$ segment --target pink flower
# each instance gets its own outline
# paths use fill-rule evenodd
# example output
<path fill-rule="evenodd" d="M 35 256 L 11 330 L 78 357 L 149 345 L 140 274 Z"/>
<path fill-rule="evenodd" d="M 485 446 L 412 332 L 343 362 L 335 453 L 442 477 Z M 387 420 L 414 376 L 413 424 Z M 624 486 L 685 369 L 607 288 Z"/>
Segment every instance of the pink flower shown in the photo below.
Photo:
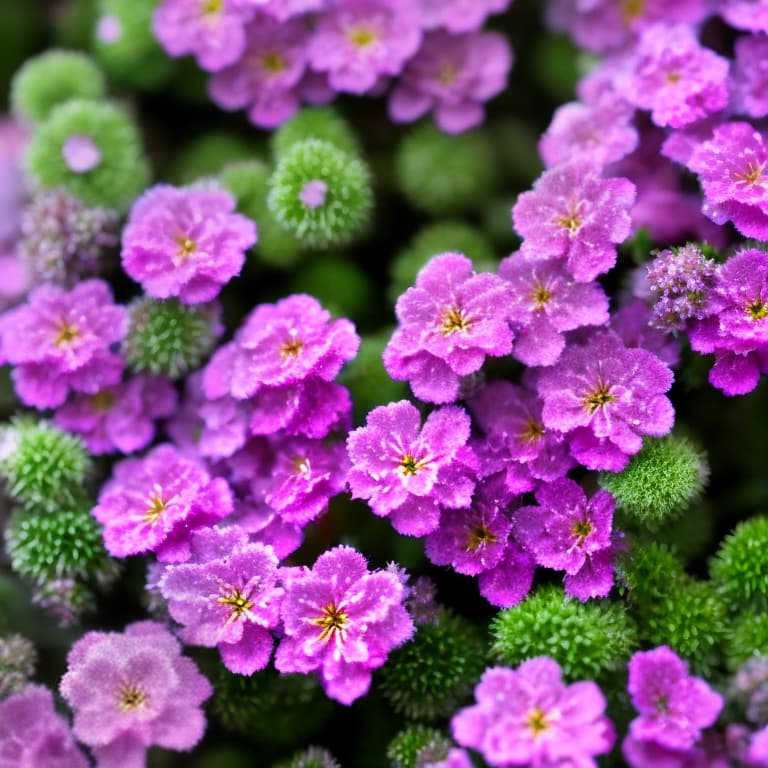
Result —
<path fill-rule="evenodd" d="M 421 23 L 425 29 L 444 29 L 451 33 L 457 34 L 477 30 L 482 26 L 489 15 L 503 12 L 512 5 L 512 0 L 417 0 L 421 13 Z"/>
<path fill-rule="evenodd" d="M 735 112 L 757 118 L 765 117 L 768 113 L 768 38 L 764 35 L 749 35 L 738 38 L 735 44 L 735 58 L 732 75 L 732 106 Z M 765 11 L 768 18 L 768 3 Z"/>
<path fill-rule="evenodd" d="M 598 686 L 592 682 L 579 682 L 565 686 L 558 663 L 547 657 L 538 657 L 522 663 L 517 670 L 500 666 L 487 669 L 475 690 L 476 704 L 461 710 L 453 717 L 451 724 L 453 735 L 458 744 L 479 750 L 489 765 L 504 768 L 515 766 L 535 766 L 539 768 L 553 768 L 567 764 L 596 768 L 594 756 L 608 753 L 615 739 L 612 723 L 604 716 L 606 702 Z"/>
<path fill-rule="evenodd" d="M 191 660 L 181 655 L 179 642 L 160 624 L 148 620 L 127 625 L 124 632 L 87 632 L 72 648 L 67 658 L 68 670 L 60 683 L 60 691 L 74 712 L 73 730 L 78 739 L 92 747 L 100 768 L 139 768 L 145 765 L 147 749 L 153 745 L 174 750 L 189 750 L 199 742 L 205 730 L 205 718 L 200 706 L 212 694 L 212 688 Z"/>
<path fill-rule="evenodd" d="M 161 183 L 146 191 L 133 205 L 128 222 L 123 233 L 122 264 L 127 274 L 142 285 L 149 295 L 160 299 L 176 295 L 185 305 L 210 301 L 218 295 L 222 286 L 239 273 L 245 260 L 245 253 L 257 240 L 256 227 L 251 220 L 235 212 L 235 200 L 228 192 L 218 188 L 178 188 Z"/>
<path fill-rule="evenodd" d="M 281 611 L 285 635 L 276 652 L 275 666 L 282 673 L 318 671 L 327 695 L 344 704 L 349 704 L 367 692 L 371 682 L 371 671 L 383 665 L 389 652 L 409 639 L 414 631 L 414 625 L 403 605 L 404 589 L 397 575 L 389 571 L 368 571 L 365 558 L 351 547 L 338 546 L 321 555 L 311 570 L 307 568 L 286 569 L 284 573 L 285 595 Z"/>

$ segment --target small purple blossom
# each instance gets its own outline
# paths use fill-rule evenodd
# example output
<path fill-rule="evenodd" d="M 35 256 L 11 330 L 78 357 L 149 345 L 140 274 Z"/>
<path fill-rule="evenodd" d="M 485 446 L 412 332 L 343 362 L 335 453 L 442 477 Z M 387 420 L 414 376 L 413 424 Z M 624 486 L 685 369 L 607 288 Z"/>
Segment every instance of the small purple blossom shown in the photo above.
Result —
<path fill-rule="evenodd" d="M 80 134 L 74 134 L 66 139 L 62 146 L 61 151 L 62 156 L 68 168 L 75 173 L 85 173 L 97 167 L 101 160 L 101 152 L 99 148 L 89 136 Z"/>
<path fill-rule="evenodd" d="M 95 455 L 118 451 L 126 454 L 145 448 L 155 437 L 155 420 L 168 418 L 174 413 L 177 403 L 177 395 L 172 383 L 166 377 L 139 374 L 114 387 L 104 389 L 93 395 L 75 394 L 62 406 L 58 409 L 54 417 L 56 425 L 69 432 L 80 435 L 91 453 Z"/>
<path fill-rule="evenodd" d="M 169 56 L 177 57 L 193 54 L 202 68 L 209 71 L 217 71 L 235 62 L 241 55 L 245 46 L 245 26 L 254 13 L 253 4 L 247 0 L 162 0 L 154 12 L 152 23 L 153 33 Z"/>
<path fill-rule="evenodd" d="M 567 686 L 562 680 L 560 667 L 553 659 L 541 656 L 524 662 L 515 670 L 505 667 L 487 668 L 475 690 L 476 704 L 459 711 L 451 721 L 453 736 L 459 744 L 479 750 L 489 765 L 504 768 L 515 766 L 532 766 L 548 768 L 569 764 L 595 768 L 594 756 L 608 753 L 615 739 L 613 726 L 604 714 L 606 702 L 598 686 L 592 681 L 577 682 Z"/>
<path fill-rule="evenodd" d="M 768 116 L 768 38 L 764 35 L 749 35 L 738 38 L 734 46 L 735 58 L 731 80 L 732 94 L 731 106 L 736 113 L 758 118 Z"/>
<path fill-rule="evenodd" d="M 510 319 L 517 328 L 512 356 L 529 366 L 545 366 L 554 364 L 565 346 L 564 332 L 586 326 L 603 325 L 608 322 L 608 299 L 600 285 L 594 282 L 580 283 L 575 281 L 561 260 L 543 261 L 529 260 L 520 254 L 514 254 L 501 261 L 498 272 L 511 286 Z"/>
<path fill-rule="evenodd" d="M 541 260 L 565 258 L 570 272 L 578 282 L 590 282 L 597 276 L 612 269 L 617 257 L 616 244 L 623 242 L 631 231 L 630 211 L 635 199 L 635 186 L 626 178 L 603 179 L 599 165 L 588 159 L 578 158 L 548 170 L 537 180 L 532 190 L 521 194 L 511 212 L 515 230 L 525 239 L 520 252 L 528 258 Z"/>
<path fill-rule="evenodd" d="M 703 680 L 689 675 L 686 664 L 668 646 L 662 646 L 649 651 L 635 653 L 629 663 L 628 691 L 633 705 L 639 714 L 630 724 L 630 734 L 633 739 L 655 743 L 659 746 L 675 750 L 690 749 L 701 737 L 702 730 L 714 724 L 723 706 L 723 698 Z"/>
<path fill-rule="evenodd" d="M 539 487 L 535 494 L 538 505 L 519 508 L 513 516 L 515 538 L 532 553 L 538 565 L 565 571 L 565 588 L 568 595 L 584 601 L 590 598 L 607 596 L 613 584 L 612 540 L 613 498 L 607 491 L 599 490 L 589 500 L 579 484 L 567 478 L 562 478 Z"/>
<path fill-rule="evenodd" d="M 651 120 L 657 125 L 680 128 L 721 110 L 727 105 L 729 97 L 728 87 L 729 61 L 699 44 L 690 26 L 659 23 L 646 28 L 637 45 L 632 68 L 622 91 L 629 102 L 642 109 L 651 110 Z"/>
<path fill-rule="evenodd" d="M 510 540 L 507 545 L 503 558 L 495 567 L 479 574 L 478 585 L 480 593 L 490 604 L 502 608 L 507 608 L 515 606 L 524 600 L 531 590 L 536 567 L 533 557 L 514 541 Z"/>
<path fill-rule="evenodd" d="M 487 356 L 504 356 L 511 351 L 513 335 L 509 322 L 509 285 L 492 273 L 476 273 L 470 260 L 460 253 L 444 253 L 432 258 L 419 273 L 414 287 L 410 288 L 398 299 L 395 310 L 400 324 L 383 353 L 384 366 L 391 377 L 397 380 L 408 380 L 415 395 L 424 401 L 440 403 L 452 402 L 459 397 L 461 378 L 479 372 Z"/>
<path fill-rule="evenodd" d="M 81 282 L 69 292 L 52 285 L 43 285 L 30 292 L 27 303 L 6 313 L 0 324 L 0 358 L 14 366 L 13 377 L 16 390 L 23 403 L 42 409 L 62 405 L 70 391 L 92 394 L 119 381 L 124 365 L 124 360 L 110 349 L 115 343 L 121 341 L 127 331 L 128 317 L 125 308 L 114 304 L 110 288 L 104 281 L 94 279 Z"/>
<path fill-rule="evenodd" d="M 456 36 L 437 30 L 426 35 L 418 52 L 408 62 L 389 99 L 389 115 L 396 122 L 413 122 L 433 110 L 436 123 L 440 129 L 448 133 L 460 133 L 480 125 L 484 118 L 484 103 L 502 91 L 512 64 L 512 52 L 505 38 L 497 33 L 469 33 Z"/>
<path fill-rule="evenodd" d="M 160 591 L 167 601 L 170 616 L 183 626 L 179 636 L 187 644 L 219 648 L 224 665 L 235 674 L 250 675 L 267 665 L 274 644 L 270 630 L 277 628 L 283 589 L 277 586 L 278 560 L 272 548 L 259 543 L 251 543 L 247 533 L 236 525 L 221 529 L 213 528 L 200 529 L 193 534 L 190 546 L 190 559 L 185 563 L 167 566 L 159 582 Z"/>
<path fill-rule="evenodd" d="M 324 205 L 328 189 L 328 185 L 325 181 L 318 179 L 309 181 L 305 184 L 299 196 L 300 201 L 309 208 L 314 209 Z"/>
<path fill-rule="evenodd" d="M 331 87 L 338 91 L 362 94 L 374 88 L 382 77 L 399 75 L 406 61 L 418 50 L 422 37 L 419 14 L 416 0 L 337 0 L 319 16 L 307 53 L 312 68 L 317 72 L 326 73 Z"/>
<path fill-rule="evenodd" d="M 674 419 L 674 410 L 670 401 L 664 394 L 672 384 L 672 372 L 656 356 L 644 349 L 626 347 L 615 333 L 608 331 L 594 332 L 586 344 L 569 346 L 555 365 L 541 371 L 538 380 L 538 391 L 544 403 L 542 417 L 545 427 L 567 434 L 574 458 L 588 468 L 619 471 L 642 446 L 642 435 L 663 436 L 671 430 Z"/>
<path fill-rule="evenodd" d="M 130 768 L 145 765 L 147 748 L 154 746 L 175 750 L 189 750 L 199 742 L 205 730 L 205 718 L 200 706 L 212 694 L 212 687 L 190 659 L 181 655 L 179 642 L 160 624 L 148 620 L 128 625 L 123 632 L 88 632 L 74 644 L 67 658 L 68 670 L 61 680 L 60 691 L 74 712 L 73 730 L 78 739 L 92 748 L 100 768 Z"/>
<path fill-rule="evenodd" d="M 349 704 L 367 692 L 371 682 L 371 671 L 383 665 L 389 652 L 409 639 L 414 631 L 413 622 L 403 606 L 404 589 L 399 577 L 388 571 L 369 571 L 364 557 L 351 547 L 338 546 L 321 555 L 311 570 L 307 568 L 285 569 L 284 574 L 285 595 L 281 611 L 285 633 L 276 653 L 275 666 L 282 673 L 318 671 L 328 696 L 344 704 Z"/>
<path fill-rule="evenodd" d="M 30 684 L 0 702 L 0 764 L 5 768 L 88 768 L 89 763 L 75 742 L 67 722 L 55 712 L 53 696 L 45 686 Z"/>
<path fill-rule="evenodd" d="M 235 199 L 226 191 L 217 187 L 177 188 L 164 183 L 148 189 L 134 204 L 123 234 L 122 263 L 127 274 L 142 285 L 148 295 L 161 299 L 176 296 L 187 305 L 214 300 L 223 285 L 240 272 L 245 259 L 245 253 L 257 240 L 256 227 L 251 220 L 235 212 Z"/>
<path fill-rule="evenodd" d="M 512 0 L 418 0 L 417 4 L 420 9 L 422 26 L 426 29 L 444 29 L 451 33 L 456 34 L 477 30 L 482 26 L 489 15 L 503 12 L 512 4 Z"/>
<path fill-rule="evenodd" d="M 347 448 L 352 466 L 347 477 L 353 498 L 367 499 L 375 515 L 390 517 L 396 530 L 406 535 L 422 536 L 436 530 L 439 524 L 441 508 L 461 508 L 469 505 L 475 482 L 468 470 L 475 456 L 467 446 L 470 430 L 470 419 L 464 410 L 456 406 L 448 406 L 432 411 L 422 428 L 418 410 L 407 400 L 375 408 L 368 414 L 366 425 L 351 432 L 347 440 Z"/>
<path fill-rule="evenodd" d="M 103 536 L 106 549 L 116 558 L 153 550 L 161 562 L 182 562 L 190 556 L 189 539 L 194 529 L 213 524 L 232 512 L 232 496 L 227 482 L 220 478 L 212 479 L 207 471 L 196 461 L 183 457 L 169 444 L 161 444 L 143 458 L 126 459 L 116 464 L 111 478 L 102 488 L 97 506 L 91 512 L 104 526 Z"/>

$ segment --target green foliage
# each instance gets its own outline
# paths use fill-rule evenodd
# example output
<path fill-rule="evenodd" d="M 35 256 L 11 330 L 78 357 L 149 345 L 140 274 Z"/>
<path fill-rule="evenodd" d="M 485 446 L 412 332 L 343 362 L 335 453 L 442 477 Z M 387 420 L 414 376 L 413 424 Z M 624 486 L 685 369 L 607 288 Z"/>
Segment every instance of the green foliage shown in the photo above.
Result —
<path fill-rule="evenodd" d="M 724 540 L 710 565 L 712 579 L 729 604 L 737 611 L 756 598 L 763 602 L 768 596 L 768 556 L 768 517 L 756 516 L 739 524 Z"/>
<path fill-rule="evenodd" d="M 682 513 L 702 492 L 709 473 L 708 465 L 704 454 L 686 438 L 670 435 L 657 440 L 649 438 L 640 452 L 634 456 L 627 467 L 619 473 L 602 472 L 599 477 L 600 485 L 614 496 L 618 507 L 640 525 L 653 529 Z"/>
<path fill-rule="evenodd" d="M 389 744 L 387 750 L 387 757 L 391 762 L 391 768 L 421 768 L 425 763 L 434 762 L 445 759 L 452 745 L 450 740 L 439 730 L 421 725 L 413 725 L 400 732 Z"/>
<path fill-rule="evenodd" d="M 59 49 L 52 49 L 26 61 L 15 75 L 11 84 L 11 103 L 14 114 L 21 119 L 33 124 L 47 120 L 55 107 L 71 99 L 97 100 L 103 98 L 106 92 L 105 77 L 91 57 L 81 52 Z"/>
<path fill-rule="evenodd" d="M 341 768 L 339 764 L 327 750 L 319 747 L 312 746 L 296 754 L 288 760 L 282 761 L 274 766 L 274 768 Z"/>
<path fill-rule="evenodd" d="M 323 692 L 315 676 L 296 674 L 279 674 L 272 668 L 255 673 L 248 677 L 231 673 L 220 664 L 212 680 L 215 692 L 211 705 L 211 712 L 227 730 L 236 732 L 257 742 L 263 742 L 272 745 L 292 745 L 309 739 L 323 727 L 333 710 L 333 705 Z"/>
<path fill-rule="evenodd" d="M 123 349 L 128 364 L 135 371 L 147 371 L 153 374 L 164 374 L 176 379 L 199 367 L 208 356 L 221 332 L 218 309 L 216 304 L 184 305 L 174 298 L 162 301 L 143 297 L 130 307 L 130 325 Z"/>
<path fill-rule="evenodd" d="M 220 183 L 236 197 L 238 211 L 257 222 L 258 232 L 258 241 L 253 251 L 261 262 L 278 269 L 286 269 L 292 267 L 301 257 L 304 246 L 294 235 L 282 227 L 267 206 L 268 185 L 271 171 L 267 165 L 258 159 L 227 164 L 219 175 Z"/>
<path fill-rule="evenodd" d="M 0 474 L 5 479 L 9 495 L 25 508 L 48 512 L 73 506 L 83 497 L 83 486 L 91 469 L 91 460 L 80 438 L 64 432 L 46 421 L 37 421 L 27 418 L 19 418 L 0 430 Z"/>
<path fill-rule="evenodd" d="M 435 255 L 446 252 L 457 252 L 462 253 L 472 260 L 476 270 L 496 271 L 497 263 L 491 243 L 481 231 L 459 221 L 444 221 L 429 225 L 421 229 L 405 248 L 399 251 L 390 265 L 390 273 L 391 281 L 388 293 L 393 303 L 408 288 L 414 285 L 418 273 L 427 262 Z"/>
<path fill-rule="evenodd" d="M 746 612 L 735 620 L 729 628 L 725 649 L 727 666 L 733 672 L 742 664 L 752 658 L 765 654 L 768 643 L 768 613 L 762 612 Z"/>
<path fill-rule="evenodd" d="M 32 137 L 27 154 L 27 166 L 29 171 L 43 187 L 62 186 L 87 205 L 123 210 L 144 190 L 149 180 L 149 169 L 143 153 L 140 135 L 132 118 L 122 107 L 106 101 L 96 102 L 73 100 L 57 106 Z M 96 167 L 84 172 L 75 172 L 68 167 L 62 154 L 62 146 L 73 135 L 85 136 L 92 140 L 102 154 Z"/>
<path fill-rule="evenodd" d="M 346 121 L 333 109 L 329 107 L 305 107 L 276 130 L 273 134 L 271 140 L 272 151 L 275 158 L 279 160 L 297 143 L 309 139 L 319 139 L 330 143 L 342 151 L 351 154 L 360 155 L 360 148 L 354 133 Z"/>
<path fill-rule="evenodd" d="M 152 16 L 157 4 L 156 0 L 101 0 L 98 7 L 98 19 L 93 28 L 93 49 L 99 61 L 109 75 L 122 84 L 139 88 L 152 88 L 163 84 L 172 72 L 174 63 L 165 53 L 152 33 L 151 24 Z"/>
<path fill-rule="evenodd" d="M 437 623 L 420 625 L 413 639 L 391 653 L 379 676 L 380 689 L 395 711 L 412 719 L 432 721 L 452 714 L 469 696 L 485 667 L 485 645 L 476 627 L 462 618 L 448 611 L 440 611 Z"/>
<path fill-rule="evenodd" d="M 421 125 L 410 132 L 399 145 L 395 157 L 395 171 L 399 189 L 414 207 L 438 215 L 453 215 L 480 208 L 493 192 L 495 177 L 494 158 L 491 145 L 486 135 L 481 131 L 472 131 L 457 136 L 443 133 L 430 123 Z"/>
<path fill-rule="evenodd" d="M 328 141 L 316 139 L 309 139 L 295 143 L 279 160 L 269 183 L 268 206 L 280 224 L 307 245 L 317 247 L 343 244 L 357 236 L 368 221 L 372 204 L 372 193 L 370 173 L 364 162 L 355 155 L 341 150 Z M 326 185 L 324 201 L 314 207 L 302 201 L 300 196 L 307 185 L 314 182 Z"/>
<path fill-rule="evenodd" d="M 628 588 L 630 603 L 641 612 L 663 598 L 671 585 L 678 583 L 684 579 L 683 567 L 678 557 L 665 545 L 654 542 L 642 543 L 633 547 L 630 554 L 621 559 L 619 563 L 619 571 Z"/>
<path fill-rule="evenodd" d="M 503 665 L 516 666 L 527 659 L 543 655 L 553 657 L 560 665 L 567 680 L 594 679 L 623 667 L 637 645 L 637 629 L 622 605 L 596 599 L 585 603 L 566 598 L 561 588 L 545 586 L 517 606 L 500 611 L 491 623 L 492 643 L 491 652 Z"/>
<path fill-rule="evenodd" d="M 168 175 L 174 183 L 182 185 L 191 183 L 201 179 L 219 175 L 226 166 L 234 163 L 258 161 L 260 147 L 258 145 L 241 137 L 227 133 L 213 131 L 209 131 L 183 146 L 174 156 L 173 162 L 168 170 Z"/>

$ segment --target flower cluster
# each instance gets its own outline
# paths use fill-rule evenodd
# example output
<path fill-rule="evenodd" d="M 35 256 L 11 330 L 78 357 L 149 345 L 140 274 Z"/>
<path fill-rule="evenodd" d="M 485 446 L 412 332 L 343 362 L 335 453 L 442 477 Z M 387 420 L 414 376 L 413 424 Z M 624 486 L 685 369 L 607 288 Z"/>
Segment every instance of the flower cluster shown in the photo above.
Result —
<path fill-rule="evenodd" d="M 480 31 L 488 16 L 506 10 L 512 0 L 493 0 L 467 4 L 464 0 L 436 3 L 432 0 L 266 0 L 254 3 L 246 0 L 163 0 L 154 13 L 153 31 L 169 56 L 194 55 L 202 68 L 212 73 L 208 90 L 215 103 L 226 110 L 246 109 L 252 123 L 268 129 L 279 125 L 294 114 L 301 103 L 320 104 L 331 100 L 335 92 L 357 94 L 380 93 L 391 78 L 398 78 L 390 96 L 389 111 L 394 122 L 411 122 L 432 111 L 440 129 L 457 134 L 483 122 L 485 102 L 503 91 L 512 62 L 511 47 L 499 33 Z"/>

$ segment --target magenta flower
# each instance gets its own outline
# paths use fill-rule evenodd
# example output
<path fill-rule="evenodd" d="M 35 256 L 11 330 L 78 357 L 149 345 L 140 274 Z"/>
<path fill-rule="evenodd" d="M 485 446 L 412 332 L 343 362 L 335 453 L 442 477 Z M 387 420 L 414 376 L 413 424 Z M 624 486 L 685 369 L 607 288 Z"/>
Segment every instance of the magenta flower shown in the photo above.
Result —
<path fill-rule="evenodd" d="M 173 750 L 189 750 L 199 742 L 205 730 L 205 718 L 200 706 L 212 694 L 212 687 L 190 659 L 180 655 L 180 644 L 162 625 L 148 620 L 127 625 L 124 632 L 88 632 L 74 644 L 67 658 L 68 670 L 61 680 L 60 691 L 74 712 L 73 732 L 78 739 L 92 748 L 100 768 L 132 768 L 145 765 L 147 749 L 153 745 Z"/>
<path fill-rule="evenodd" d="M 209 83 L 209 92 L 213 101 L 219 106 L 227 110 L 248 109 L 249 118 L 254 125 L 265 128 L 274 128 L 294 114 L 299 105 L 298 87 L 305 73 L 307 64 L 306 49 L 310 34 L 309 28 L 301 19 L 277 20 L 265 14 L 258 14 L 246 28 L 247 39 L 245 50 L 241 58 L 228 67 L 214 74 Z"/>
<path fill-rule="evenodd" d="M 116 386 L 102 390 L 94 395 L 75 395 L 55 412 L 54 422 L 62 429 L 81 436 L 90 452 L 96 455 L 118 451 L 125 454 L 144 449 L 155 437 L 155 420 L 168 418 L 174 413 L 177 403 L 176 390 L 166 377 L 139 374 Z"/>
<path fill-rule="evenodd" d="M 479 575 L 478 584 L 480 593 L 490 604 L 502 608 L 508 608 L 518 604 L 524 600 L 531 590 L 536 567 L 533 557 L 519 546 L 514 540 L 509 540 L 503 557 L 497 565 Z"/>
<path fill-rule="evenodd" d="M 761 118 L 768 115 L 768 38 L 764 35 L 749 35 L 738 38 L 734 46 L 735 58 L 731 79 L 732 99 L 732 108 L 736 113 L 748 115 L 755 118 Z M 768 19 L 768 4 L 766 4 L 766 15 Z"/>
<path fill-rule="evenodd" d="M 727 122 L 715 127 L 712 137 L 696 146 L 687 163 L 688 168 L 698 174 L 705 197 L 703 212 L 718 225 L 730 220 L 743 235 L 763 240 L 768 238 L 768 148 L 762 134 L 745 122 Z"/>
<path fill-rule="evenodd" d="M 537 506 L 522 507 L 513 514 L 514 536 L 532 554 L 539 565 L 565 571 L 565 589 L 567 594 L 583 601 L 590 598 L 607 596 L 613 584 L 612 542 L 611 538 L 614 500 L 607 491 L 599 490 L 589 500 L 579 484 L 567 478 L 562 478 L 540 486 L 536 492 Z"/>
<path fill-rule="evenodd" d="M 512 64 L 512 53 L 509 45 L 502 35 L 494 33 L 471 33 L 455 36 L 439 30 L 426 35 L 420 49 L 407 64 L 389 100 L 389 114 L 394 122 L 413 122 L 433 110 L 436 124 L 446 133 L 460 133 L 482 124 L 484 117 L 484 103 L 502 91 Z"/>
<path fill-rule="evenodd" d="M 480 29 L 489 15 L 505 12 L 511 5 L 513 0 L 418 0 L 418 4 L 421 14 L 421 23 L 425 29 L 444 29 L 453 34 L 468 32 Z"/>
<path fill-rule="evenodd" d="M 418 410 L 407 400 L 375 408 L 368 415 L 366 425 L 351 432 L 347 440 L 347 448 L 352 466 L 347 477 L 353 498 L 367 499 L 375 515 L 390 517 L 396 530 L 406 535 L 421 536 L 436 530 L 439 524 L 441 508 L 461 508 L 469 505 L 474 487 L 474 480 L 469 470 L 474 456 L 467 446 L 470 430 L 470 419 L 464 410 L 455 406 L 447 406 L 431 412 L 422 429 Z"/>
<path fill-rule="evenodd" d="M 414 631 L 414 625 L 403 605 L 404 589 L 397 575 L 389 571 L 368 571 L 366 559 L 352 547 L 338 546 L 321 555 L 311 570 L 307 568 L 285 569 L 284 574 L 285 595 L 281 611 L 285 634 L 276 652 L 275 667 L 283 673 L 318 671 L 328 697 L 348 705 L 367 692 L 371 682 L 371 671 L 383 665 L 389 652 L 409 639 Z"/>
<path fill-rule="evenodd" d="M 606 97 L 593 104 L 570 102 L 558 108 L 555 112 L 549 126 L 539 141 L 539 152 L 547 168 L 558 165 L 578 156 L 588 157 L 596 165 L 603 167 L 622 159 L 633 151 L 638 145 L 638 133 L 632 122 L 635 110 L 622 99 Z"/>
<path fill-rule="evenodd" d="M 663 747 L 675 750 L 689 750 L 701 737 L 702 730 L 714 724 L 723 706 L 723 698 L 703 680 L 689 675 L 686 664 L 668 646 L 662 646 L 649 651 L 635 653 L 629 663 L 628 691 L 633 705 L 639 714 L 630 724 L 630 736 L 638 741 L 651 742 Z"/>
<path fill-rule="evenodd" d="M 239 273 L 245 260 L 245 253 L 257 240 L 256 227 L 251 220 L 235 212 L 235 200 L 227 191 L 215 187 L 179 188 L 160 183 L 147 191 L 134 203 L 123 234 L 122 263 L 127 274 L 142 285 L 148 295 L 161 299 L 177 295 L 183 303 L 192 304 L 210 301 L 217 296 L 222 286 Z"/>
<path fill-rule="evenodd" d="M 102 488 L 97 506 L 91 512 L 104 526 L 104 543 L 111 555 L 119 558 L 152 550 L 161 562 L 180 562 L 189 558 L 189 539 L 194 529 L 214 524 L 232 511 L 232 495 L 225 480 L 212 477 L 197 461 L 182 457 L 171 445 L 163 444 L 155 448 L 143 458 L 122 460 L 115 465 L 111 479 Z"/>
<path fill-rule="evenodd" d="M 641 298 L 631 301 L 614 312 L 611 318 L 610 329 L 616 333 L 627 347 L 639 347 L 647 350 L 672 369 L 676 368 L 680 362 L 680 340 L 654 325 L 654 318 L 651 309 Z"/>
<path fill-rule="evenodd" d="M 319 16 L 307 52 L 311 67 L 317 72 L 326 73 L 331 87 L 338 91 L 361 94 L 371 90 L 382 77 L 399 75 L 406 61 L 418 50 L 422 37 L 417 0 L 337 0 Z"/>
<path fill-rule="evenodd" d="M 323 10 L 327 4 L 327 0 L 260 0 L 258 8 L 281 21 L 285 21 L 293 17 L 309 12 Z"/>
<path fill-rule="evenodd" d="M 116 384 L 120 379 L 124 365 L 124 360 L 110 349 L 127 333 L 128 318 L 125 308 L 114 304 L 110 287 L 102 280 L 92 279 L 80 283 L 70 291 L 51 285 L 43 285 L 30 292 L 27 303 L 6 313 L 0 323 L 0 358 L 14 366 L 13 377 L 17 394 L 25 404 L 41 409 L 62 405 L 70 391 L 95 394 L 103 388 Z"/>
<path fill-rule="evenodd" d="M 0 702 L 0 765 L 4 768 L 88 768 L 89 763 L 75 742 L 67 722 L 55 712 L 53 696 L 48 689 L 40 685 L 30 684 L 18 692 L 12 694 Z"/>
<path fill-rule="evenodd" d="M 748 249 L 737 253 L 718 269 L 716 286 L 712 298 L 713 310 L 717 313 L 693 323 L 690 331 L 691 347 L 699 353 L 715 353 L 715 364 L 709 375 L 710 383 L 730 395 L 743 394 L 752 390 L 757 384 L 761 372 L 768 372 L 768 254 L 758 249 Z"/>
<path fill-rule="evenodd" d="M 529 366 L 545 366 L 554 364 L 565 346 L 565 332 L 584 326 L 603 325 L 608 322 L 608 299 L 600 285 L 594 282 L 580 283 L 575 281 L 560 260 L 544 261 L 530 260 L 519 254 L 514 254 L 502 260 L 497 274 L 509 282 L 511 288 L 510 317 L 517 330 L 512 356 Z"/>
<path fill-rule="evenodd" d="M 184 563 L 167 566 L 159 581 L 160 592 L 167 601 L 170 616 L 183 626 L 179 636 L 187 644 L 219 648 L 224 665 L 235 674 L 250 675 L 267 665 L 274 644 L 270 630 L 277 628 L 283 589 L 277 586 L 278 560 L 272 548 L 250 541 L 247 533 L 236 525 L 222 529 L 210 528 L 200 529 L 193 534 L 190 547 L 190 559 Z"/>
<path fill-rule="evenodd" d="M 254 4 L 248 0 L 162 0 L 154 13 L 152 24 L 153 33 L 168 54 L 175 57 L 193 54 L 202 68 L 209 71 L 217 71 L 235 62 L 242 54 L 245 44 L 245 26 L 253 14 Z"/>
<path fill-rule="evenodd" d="M 626 347 L 615 333 L 608 331 L 594 332 L 586 344 L 568 347 L 554 366 L 541 371 L 538 380 L 538 391 L 544 403 L 542 417 L 545 427 L 567 434 L 574 458 L 588 468 L 619 471 L 642 446 L 642 435 L 662 436 L 671 430 L 674 419 L 673 405 L 664 394 L 672 385 L 673 375 L 669 368 L 651 353 L 643 349 Z"/>
<path fill-rule="evenodd" d="M 629 102 L 642 109 L 651 110 L 651 120 L 657 125 L 680 128 L 721 110 L 727 105 L 729 98 L 728 85 L 729 61 L 699 44 L 696 36 L 689 26 L 658 23 L 646 28 L 637 45 L 632 66 L 622 91 Z"/>
<path fill-rule="evenodd" d="M 597 768 L 594 756 L 608 753 L 615 739 L 613 726 L 604 714 L 606 702 L 598 686 L 590 681 L 565 685 L 562 680 L 560 667 L 553 659 L 542 656 L 526 661 L 517 669 L 497 667 L 487 669 L 475 690 L 476 704 L 459 711 L 451 721 L 453 736 L 458 743 L 478 750 L 489 765 L 504 768 L 515 766 L 535 766 L 539 768 L 555 768 L 566 764 Z"/>
<path fill-rule="evenodd" d="M 716 0 L 717 11 L 730 25 L 739 29 L 755 32 L 768 32 L 768 0 Z"/>
<path fill-rule="evenodd" d="M 578 158 L 546 171 L 538 180 L 531 191 L 521 193 L 512 211 L 513 224 L 519 235 L 525 239 L 520 252 L 527 257 L 541 260 L 565 258 L 570 272 L 578 282 L 590 282 L 597 276 L 611 269 L 617 260 L 616 244 L 620 243 L 631 233 L 630 211 L 635 199 L 635 187 L 628 179 L 620 178 L 603 179 L 599 166 L 587 159 Z"/>
<path fill-rule="evenodd" d="M 383 353 L 384 366 L 391 377 L 397 380 L 408 380 L 416 397 L 429 402 L 444 403 L 454 401 L 459 396 L 461 379 L 480 370 L 487 356 L 504 356 L 511 351 L 513 335 L 509 322 L 509 307 L 510 289 L 505 281 L 491 273 L 475 273 L 471 261 L 460 253 L 445 253 L 432 258 L 419 273 L 414 287 L 408 289 L 398 300 L 395 309 L 400 324 Z"/>

